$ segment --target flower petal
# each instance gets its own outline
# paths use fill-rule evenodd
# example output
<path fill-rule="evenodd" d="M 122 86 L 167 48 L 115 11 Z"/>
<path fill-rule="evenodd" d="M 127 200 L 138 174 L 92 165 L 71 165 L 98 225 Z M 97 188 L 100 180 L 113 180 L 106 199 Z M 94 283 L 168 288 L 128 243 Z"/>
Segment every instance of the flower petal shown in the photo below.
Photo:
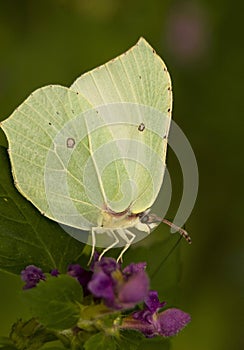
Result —
<path fill-rule="evenodd" d="M 155 313 L 158 310 L 166 305 L 166 302 L 164 302 L 160 303 L 158 296 L 158 292 L 153 290 L 151 290 L 146 297 L 145 296 L 144 302 L 147 308 L 151 313 Z"/>
<path fill-rule="evenodd" d="M 143 271 L 141 271 L 133 275 L 127 280 L 119 291 L 118 294 L 118 298 L 121 303 L 128 307 L 134 306 L 135 305 L 140 302 L 143 301 L 148 292 L 149 286 L 149 280 L 147 274 Z"/>
<path fill-rule="evenodd" d="M 114 299 L 113 282 L 111 278 L 102 271 L 93 274 L 91 281 L 88 284 L 88 288 L 91 293 L 96 297 L 105 299 L 105 302 L 112 303 Z"/>
<path fill-rule="evenodd" d="M 146 262 L 141 262 L 137 263 L 132 263 L 127 266 L 123 269 L 123 273 L 125 276 L 129 276 L 139 272 L 140 271 L 144 271 L 146 267 Z"/>
<path fill-rule="evenodd" d="M 93 268 L 95 272 L 99 270 L 101 270 L 108 275 L 111 275 L 112 272 L 118 269 L 120 269 L 120 265 L 114 258 L 102 257 L 101 260 L 100 260 L 96 262 L 95 263 Z"/>
<path fill-rule="evenodd" d="M 172 336 L 176 334 L 188 324 L 191 320 L 191 319 L 190 315 L 186 313 L 179 309 L 173 308 L 164 311 L 158 315 L 157 322 L 159 334 L 164 336 L 167 337 Z"/>

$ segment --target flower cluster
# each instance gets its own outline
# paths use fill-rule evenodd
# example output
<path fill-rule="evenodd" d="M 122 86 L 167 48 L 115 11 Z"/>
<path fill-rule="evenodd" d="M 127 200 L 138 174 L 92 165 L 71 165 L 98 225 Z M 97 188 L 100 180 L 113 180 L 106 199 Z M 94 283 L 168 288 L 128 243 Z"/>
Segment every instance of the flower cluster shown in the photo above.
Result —
<path fill-rule="evenodd" d="M 113 312 L 122 311 L 128 309 L 132 309 L 142 302 L 144 302 L 144 308 L 139 311 L 132 311 L 128 316 L 122 316 L 121 329 L 134 329 L 139 331 L 147 337 L 153 337 L 158 335 L 166 337 L 172 336 L 176 334 L 190 322 L 190 317 L 187 313 L 175 308 L 170 308 L 160 312 L 160 310 L 167 304 L 164 302 L 160 302 L 156 291 L 149 290 L 149 279 L 145 271 L 146 263 L 142 262 L 138 263 L 132 263 L 124 268 L 113 258 L 103 257 L 100 260 L 97 254 L 89 270 L 84 269 L 78 264 L 72 264 L 68 266 L 67 274 L 77 279 L 83 288 L 84 296 L 92 296 L 95 303 L 101 301 Z M 41 281 L 45 281 L 46 277 L 43 273 L 41 269 L 33 265 L 29 265 L 21 273 L 22 280 L 25 282 L 23 289 L 27 289 L 35 287 Z M 57 269 L 50 271 L 50 275 L 58 278 L 59 272 Z"/>
<path fill-rule="evenodd" d="M 149 288 L 149 280 L 145 271 L 146 263 L 131 264 L 122 270 L 120 264 L 116 262 L 116 260 L 112 258 L 102 258 L 101 260 L 94 263 L 93 266 L 93 274 L 91 279 L 88 284 L 88 289 L 95 297 L 102 298 L 107 306 L 114 309 L 121 309 L 132 308 L 139 303 L 142 302 L 147 295 Z"/>

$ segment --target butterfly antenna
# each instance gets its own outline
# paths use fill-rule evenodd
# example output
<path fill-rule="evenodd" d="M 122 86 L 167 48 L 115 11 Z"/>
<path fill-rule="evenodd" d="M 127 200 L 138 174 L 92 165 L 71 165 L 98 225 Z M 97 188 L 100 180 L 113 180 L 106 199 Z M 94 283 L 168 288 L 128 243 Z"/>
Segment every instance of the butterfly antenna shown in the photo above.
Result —
<path fill-rule="evenodd" d="M 189 235 L 186 230 L 185 230 L 178 226 L 166 219 L 163 219 L 162 222 L 174 229 L 178 232 L 179 232 L 179 233 L 190 245 L 192 242 L 192 241 Z"/>
<path fill-rule="evenodd" d="M 151 229 L 150 225 L 153 224 L 162 222 L 169 226 L 175 230 L 190 244 L 192 243 L 192 241 L 186 230 L 176 225 L 170 221 L 166 219 L 162 219 L 162 218 L 157 216 L 154 214 L 149 214 L 149 216 L 147 211 L 142 214 L 144 214 L 140 219 L 141 222 L 143 223 L 147 223 Z"/>

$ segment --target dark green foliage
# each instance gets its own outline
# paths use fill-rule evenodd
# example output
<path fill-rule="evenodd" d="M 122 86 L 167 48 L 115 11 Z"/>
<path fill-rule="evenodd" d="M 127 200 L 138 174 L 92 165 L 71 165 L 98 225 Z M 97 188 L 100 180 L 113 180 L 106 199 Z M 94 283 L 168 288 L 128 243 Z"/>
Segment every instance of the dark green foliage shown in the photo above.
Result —
<path fill-rule="evenodd" d="M 64 232 L 58 224 L 44 217 L 25 199 L 21 196 L 14 186 L 8 160 L 7 153 L 5 148 L 0 147 L 0 165 L 1 169 L 0 174 L 0 270 L 16 274 L 19 274 L 26 266 L 34 263 L 45 271 L 49 271 L 57 267 L 61 273 L 65 271 L 68 263 L 76 262 L 79 258 L 82 251 L 83 245 Z"/>
<path fill-rule="evenodd" d="M 61 275 L 57 277 L 51 277 L 44 281 L 40 282 L 36 287 L 23 292 L 23 295 L 27 304 L 30 308 L 34 316 L 46 327 L 50 329 L 61 330 L 67 329 L 75 326 L 79 318 L 79 313 L 80 309 L 78 303 L 82 303 L 83 295 L 82 288 L 76 279 L 66 275 Z"/>

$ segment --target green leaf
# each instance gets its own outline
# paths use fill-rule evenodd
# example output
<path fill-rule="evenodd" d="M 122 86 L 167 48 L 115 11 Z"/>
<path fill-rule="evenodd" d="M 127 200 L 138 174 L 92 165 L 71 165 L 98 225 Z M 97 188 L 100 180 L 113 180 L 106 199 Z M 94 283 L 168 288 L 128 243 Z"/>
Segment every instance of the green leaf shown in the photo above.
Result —
<path fill-rule="evenodd" d="M 8 337 L 0 337 L 0 347 L 3 345 L 11 345 L 12 343 Z"/>
<path fill-rule="evenodd" d="M 90 337 L 88 341 L 85 342 L 84 346 L 85 350 L 116 350 L 116 345 L 114 339 L 114 337 L 108 336 L 105 334 L 101 332 Z"/>
<path fill-rule="evenodd" d="M 14 345 L 13 343 L 9 338 L 5 337 L 0 337 L 0 349 L 3 350 L 15 350 L 17 349 Z"/>
<path fill-rule="evenodd" d="M 10 345 L 6 344 L 7 345 L 1 344 L 0 345 L 0 349 L 3 350 L 18 350 L 14 345 Z"/>
<path fill-rule="evenodd" d="M 115 339 L 118 347 L 118 349 L 133 350 L 135 350 L 139 348 L 139 345 L 141 350 L 141 342 L 144 338 L 144 337 L 140 332 L 133 330 L 124 330 L 120 331 L 120 337 Z"/>
<path fill-rule="evenodd" d="M 65 350 L 65 348 L 63 347 L 56 347 L 58 346 L 52 347 L 54 346 L 48 347 L 50 346 L 46 347 L 47 346 L 43 347 L 42 346 L 41 350 Z"/>
<path fill-rule="evenodd" d="M 82 302 L 83 296 L 82 288 L 76 279 L 67 275 L 60 275 L 57 277 L 49 277 L 46 281 L 42 281 L 34 288 L 23 291 L 24 298 L 31 309 L 32 314 L 45 326 L 50 329 L 61 330 L 67 329 L 75 326 L 79 318 L 80 306 L 77 304 Z"/>
<path fill-rule="evenodd" d="M 65 347 L 59 342 L 61 341 L 53 341 L 55 342 L 48 343 L 43 345 L 40 349 L 41 350 L 64 350 L 68 348 L 66 347 Z"/>
<path fill-rule="evenodd" d="M 42 347 L 41 350 L 65 350 L 65 348 L 63 347 L 56 347 L 58 346 L 52 347 L 54 346 L 51 347 L 47 346 L 49 347 L 44 346 L 46 347 Z"/>
<path fill-rule="evenodd" d="M 54 268 L 58 268 L 60 272 L 65 272 L 68 264 L 77 261 L 81 254 L 83 245 L 74 239 L 63 230 L 59 225 L 44 217 L 25 199 L 21 196 L 13 184 L 7 153 L 3 147 L 0 147 L 0 165 L 1 169 L 0 176 L 0 218 L 1 222 L 0 229 L 0 270 L 16 274 L 19 274 L 22 269 L 31 264 L 41 267 L 45 271 L 49 271 Z"/>
<path fill-rule="evenodd" d="M 111 309 L 110 309 L 102 303 L 100 304 L 93 304 L 93 303 L 90 305 L 84 305 L 81 307 L 80 314 L 80 320 L 81 324 L 83 321 L 90 321 L 105 315 L 108 314 L 111 316 Z M 117 313 L 114 314 L 113 317 L 117 317 Z M 79 328 L 83 328 L 82 326 Z"/>
<path fill-rule="evenodd" d="M 16 349 L 23 350 L 27 349 L 30 350 L 34 350 L 39 349 L 42 345 L 46 343 L 57 339 L 55 335 L 51 332 L 38 323 L 36 319 L 32 319 L 27 322 L 20 320 L 13 325 L 11 333 L 10 338 L 15 345 L 16 345 Z"/>
<path fill-rule="evenodd" d="M 115 349 L 124 350 L 136 350 L 141 342 L 142 339 L 144 338 L 142 334 L 136 331 L 132 330 L 122 330 L 119 335 L 113 336 L 107 334 L 102 332 L 98 333 L 94 335 L 87 341 L 86 341 L 84 346 L 85 350 L 117 350 Z"/>

